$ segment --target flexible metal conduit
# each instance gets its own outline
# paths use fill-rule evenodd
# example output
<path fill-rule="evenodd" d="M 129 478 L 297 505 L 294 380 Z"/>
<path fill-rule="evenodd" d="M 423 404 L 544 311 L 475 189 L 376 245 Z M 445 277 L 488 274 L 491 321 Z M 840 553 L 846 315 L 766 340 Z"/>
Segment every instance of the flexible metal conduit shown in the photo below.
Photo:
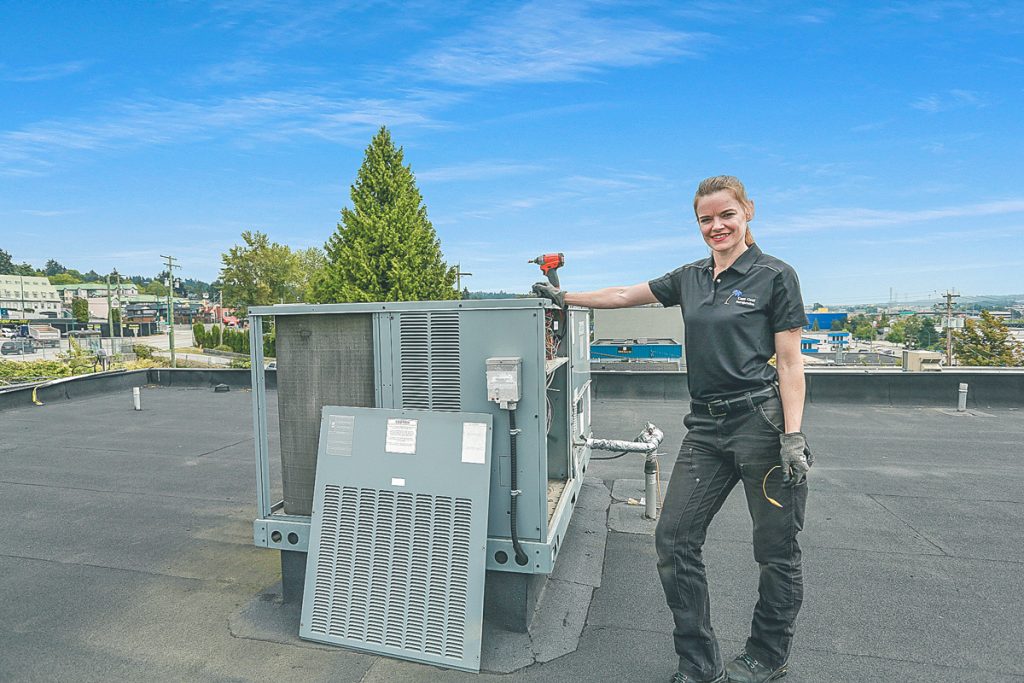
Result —
<path fill-rule="evenodd" d="M 517 499 L 521 493 L 517 485 L 517 436 L 520 430 L 516 428 L 515 414 L 517 410 L 513 407 L 508 410 L 509 417 L 510 447 L 510 466 L 511 470 L 510 483 L 511 494 L 510 509 L 510 534 L 517 564 L 524 566 L 530 561 L 520 543 L 517 531 Z"/>

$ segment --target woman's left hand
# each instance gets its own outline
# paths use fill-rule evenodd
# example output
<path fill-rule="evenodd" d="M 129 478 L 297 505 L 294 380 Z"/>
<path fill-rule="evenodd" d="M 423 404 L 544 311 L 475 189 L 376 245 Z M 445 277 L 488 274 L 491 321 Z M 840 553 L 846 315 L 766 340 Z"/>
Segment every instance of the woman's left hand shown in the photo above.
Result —
<path fill-rule="evenodd" d="M 788 486 L 796 486 L 804 483 L 808 471 L 813 462 L 813 456 L 807 444 L 805 435 L 801 432 L 784 433 L 779 437 L 781 445 L 780 458 L 783 475 L 783 485 Z"/>

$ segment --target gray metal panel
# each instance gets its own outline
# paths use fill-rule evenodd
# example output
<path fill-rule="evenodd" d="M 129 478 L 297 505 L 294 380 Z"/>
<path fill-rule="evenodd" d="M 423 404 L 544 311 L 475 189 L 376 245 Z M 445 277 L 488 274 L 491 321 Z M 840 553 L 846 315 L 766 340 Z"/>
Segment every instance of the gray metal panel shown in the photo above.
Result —
<path fill-rule="evenodd" d="M 312 508 L 314 479 L 322 408 L 326 405 L 375 406 L 375 394 L 372 316 L 367 314 L 343 315 L 284 316 L 276 320 L 276 334 L 278 398 L 284 501 L 284 513 L 291 515 L 309 515 Z"/>
<path fill-rule="evenodd" d="M 250 315 L 269 315 L 278 316 L 320 314 L 330 313 L 335 314 L 350 314 L 384 312 L 456 310 L 494 310 L 550 308 L 554 306 L 549 300 L 533 298 L 512 298 L 508 299 L 386 302 L 332 304 L 287 304 L 253 307 L 248 308 Z"/>
<path fill-rule="evenodd" d="M 479 671 L 486 550 L 486 521 L 490 473 L 491 415 L 469 413 L 324 407 L 301 623 L 299 637 L 402 658 L 472 671 Z M 477 447 L 464 437 L 466 425 L 479 425 Z M 415 420 L 415 430 L 407 424 L 391 420 Z"/>
<path fill-rule="evenodd" d="M 393 316 L 398 328 L 398 343 L 392 346 L 396 356 L 394 366 L 398 375 L 395 381 L 397 405 L 404 408 L 443 410 L 461 410 L 462 380 L 460 321 L 463 313 L 456 310 L 439 311 L 407 311 Z"/>

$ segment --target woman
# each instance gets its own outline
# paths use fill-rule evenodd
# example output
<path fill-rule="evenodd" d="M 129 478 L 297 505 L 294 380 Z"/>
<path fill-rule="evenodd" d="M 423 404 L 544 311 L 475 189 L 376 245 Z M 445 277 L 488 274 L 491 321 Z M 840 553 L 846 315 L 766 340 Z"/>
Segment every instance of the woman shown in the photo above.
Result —
<path fill-rule="evenodd" d="M 560 291 L 540 282 L 533 290 L 561 304 L 606 309 L 656 303 L 682 307 L 691 409 L 684 421 L 687 431 L 671 478 L 656 531 L 659 573 L 675 623 L 674 640 L 679 662 L 674 683 L 773 681 L 785 675 L 796 618 L 803 596 L 800 549 L 796 537 L 803 525 L 807 489 L 805 475 L 812 461 L 801 428 L 805 387 L 800 346 L 801 330 L 807 323 L 796 274 L 790 266 L 759 251 L 748 227 L 755 209 L 739 179 L 730 176 L 716 176 L 700 182 L 693 205 L 702 236 L 711 251 L 711 257 L 686 265 L 649 282 L 582 293 Z M 760 566 L 759 596 L 745 650 L 725 666 L 710 621 L 707 585 L 701 553 L 708 525 L 736 483 L 742 481 L 753 526 L 754 557 Z"/>

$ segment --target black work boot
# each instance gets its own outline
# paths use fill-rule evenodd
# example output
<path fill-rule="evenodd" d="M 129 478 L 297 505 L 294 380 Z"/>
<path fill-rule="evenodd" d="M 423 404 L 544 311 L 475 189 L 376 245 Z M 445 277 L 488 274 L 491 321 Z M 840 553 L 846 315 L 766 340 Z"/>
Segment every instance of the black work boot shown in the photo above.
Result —
<path fill-rule="evenodd" d="M 743 652 L 725 666 L 729 683 L 762 683 L 780 679 L 785 676 L 788 671 L 788 667 L 786 663 L 776 669 L 772 669 L 757 660 L 746 652 Z"/>
<path fill-rule="evenodd" d="M 670 681 L 670 683 L 703 683 L 683 673 L 677 672 Z M 727 673 L 723 673 L 718 677 L 705 683 L 728 683 Z"/>

